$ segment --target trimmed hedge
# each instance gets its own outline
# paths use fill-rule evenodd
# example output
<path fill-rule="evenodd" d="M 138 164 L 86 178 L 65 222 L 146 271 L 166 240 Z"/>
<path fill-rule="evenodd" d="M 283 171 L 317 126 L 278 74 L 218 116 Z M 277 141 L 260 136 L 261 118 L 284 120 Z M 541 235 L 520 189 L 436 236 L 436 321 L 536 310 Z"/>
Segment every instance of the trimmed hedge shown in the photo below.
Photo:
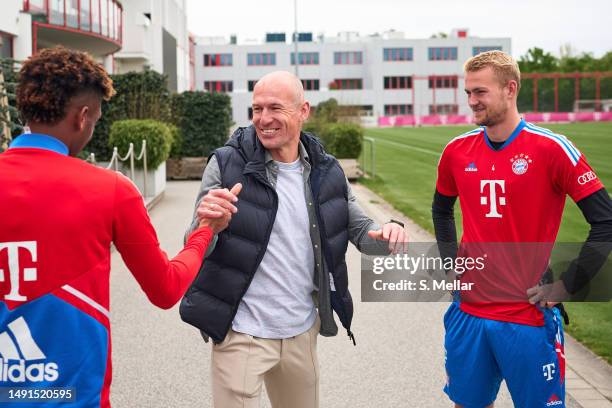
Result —
<path fill-rule="evenodd" d="M 181 157 L 199 157 L 208 156 L 215 149 L 221 146 L 227 141 L 232 121 L 231 99 L 228 95 L 220 93 L 212 93 L 197 91 L 188 91 L 172 96 L 172 122 L 180 129 L 182 138 L 182 145 L 176 147 L 174 151 L 179 152 Z"/>
<path fill-rule="evenodd" d="M 130 143 L 134 144 L 135 154 L 139 154 L 142 146 L 142 139 L 147 140 L 147 165 L 149 170 L 154 170 L 169 157 L 170 150 L 172 143 L 172 132 L 166 124 L 158 121 L 148 119 L 144 120 L 132 119 L 116 121 L 112 124 L 108 141 L 109 145 L 118 147 L 119 155 L 125 155 L 129 148 Z M 143 161 L 138 159 L 135 163 L 136 167 L 143 168 Z"/>
<path fill-rule="evenodd" d="M 182 153 L 183 139 L 181 131 L 177 126 L 170 124 L 166 124 L 171 132 L 172 142 L 170 150 L 169 157 L 177 159 L 182 157 Z"/>
<path fill-rule="evenodd" d="M 133 72 L 111 76 L 117 94 L 109 101 L 102 104 L 102 116 L 96 126 L 92 140 L 85 148 L 88 153 L 95 153 L 97 161 L 104 161 L 110 160 L 113 146 L 108 142 L 112 124 L 117 121 L 128 119 L 152 119 L 164 122 L 170 122 L 171 117 L 170 104 L 170 94 L 167 88 L 167 77 L 152 70 L 147 70 L 143 72 Z"/>

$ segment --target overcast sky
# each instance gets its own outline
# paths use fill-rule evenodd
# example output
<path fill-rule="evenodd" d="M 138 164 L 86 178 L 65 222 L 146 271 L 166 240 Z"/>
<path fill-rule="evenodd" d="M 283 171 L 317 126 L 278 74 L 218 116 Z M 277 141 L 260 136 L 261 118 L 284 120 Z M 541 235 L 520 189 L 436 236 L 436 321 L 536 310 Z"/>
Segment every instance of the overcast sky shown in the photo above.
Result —
<path fill-rule="evenodd" d="M 512 41 L 512 54 L 516 57 L 523 55 L 527 49 L 536 46 L 558 55 L 560 47 L 565 44 L 571 44 L 573 50 L 590 52 L 599 57 L 612 49 L 612 0 L 375 0 L 298 0 L 298 30 L 317 34 L 323 32 L 328 36 L 336 35 L 340 31 L 357 31 L 365 35 L 392 29 L 405 32 L 407 38 L 427 38 L 438 32 L 449 32 L 454 28 L 468 28 L 471 36 L 484 37 L 510 37 Z M 219 0 L 215 1 L 187 0 L 188 30 L 198 36 L 226 36 L 237 33 L 239 43 L 248 38 L 262 39 L 266 32 L 292 32 L 294 25 L 293 0 Z"/>

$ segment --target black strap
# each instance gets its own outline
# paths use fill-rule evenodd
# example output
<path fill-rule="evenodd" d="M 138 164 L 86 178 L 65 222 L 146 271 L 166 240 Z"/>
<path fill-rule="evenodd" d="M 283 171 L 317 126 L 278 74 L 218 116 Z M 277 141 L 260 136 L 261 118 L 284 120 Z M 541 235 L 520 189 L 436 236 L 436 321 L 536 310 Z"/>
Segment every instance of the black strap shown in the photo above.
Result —
<path fill-rule="evenodd" d="M 347 333 L 350 340 L 353 342 L 354 346 L 356 346 L 356 343 L 354 335 L 351 331 L 347 329 Z"/>
<path fill-rule="evenodd" d="M 569 315 L 568 314 L 562 303 L 559 303 L 554 306 L 554 307 L 558 309 L 560 313 L 563 318 L 564 322 L 565 325 L 569 325 L 570 323 Z"/>
<path fill-rule="evenodd" d="M 391 220 L 390 218 L 389 223 L 395 223 L 399 225 L 403 228 L 405 227 L 404 223 L 400 221 L 392 219 Z"/>

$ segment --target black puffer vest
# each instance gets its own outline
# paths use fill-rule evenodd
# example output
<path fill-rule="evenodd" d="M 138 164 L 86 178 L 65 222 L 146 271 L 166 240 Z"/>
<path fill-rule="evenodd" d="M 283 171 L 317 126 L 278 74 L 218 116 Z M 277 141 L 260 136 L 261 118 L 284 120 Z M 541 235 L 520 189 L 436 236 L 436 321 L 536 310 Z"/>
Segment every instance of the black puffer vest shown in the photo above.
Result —
<path fill-rule="evenodd" d="M 238 129 L 225 146 L 214 151 L 221 172 L 222 186 L 230 188 L 239 181 L 243 186 L 237 205 L 238 209 L 228 228 L 220 233 L 214 251 L 206 258 L 198 275 L 182 300 L 180 307 L 181 319 L 198 328 L 216 342 L 222 342 L 231 326 L 240 303 L 265 253 L 274 222 L 278 206 L 278 196 L 266 176 L 265 159 L 265 150 L 256 135 L 254 126 Z M 353 304 L 348 288 L 348 280 L 345 256 L 348 244 L 348 209 L 346 179 L 337 160 L 325 152 L 318 140 L 310 134 L 302 133 L 300 139 L 308 154 L 311 162 L 310 184 L 321 235 L 322 250 L 326 274 L 331 272 L 336 290 L 329 292 L 332 307 L 340 318 L 342 324 L 349 332 L 353 313 Z"/>

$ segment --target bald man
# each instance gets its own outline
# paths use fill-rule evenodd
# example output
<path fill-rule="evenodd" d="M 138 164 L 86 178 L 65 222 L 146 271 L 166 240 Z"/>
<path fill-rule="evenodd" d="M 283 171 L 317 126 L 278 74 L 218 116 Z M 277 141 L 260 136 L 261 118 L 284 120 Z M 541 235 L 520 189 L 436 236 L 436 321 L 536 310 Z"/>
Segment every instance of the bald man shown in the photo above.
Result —
<path fill-rule="evenodd" d="M 354 343 L 351 325 L 353 306 L 349 291 L 345 255 L 349 240 L 359 249 L 379 246 L 390 252 L 402 250 L 406 239 L 403 225 L 392 221 L 379 228 L 359 207 L 338 161 L 326 152 L 317 138 L 300 130 L 310 113 L 310 105 L 305 99 L 301 81 L 289 72 L 273 72 L 258 80 L 253 93 L 253 125 L 238 129 L 224 146 L 214 151 L 205 170 L 197 204 L 213 217 L 221 210 L 233 213 L 229 228 L 217 235 L 207 254 L 207 261 L 181 303 L 181 315 L 184 320 L 200 329 L 205 339 L 212 338 L 212 379 L 214 407 L 258 407 L 264 381 L 273 407 L 312 408 L 319 406 L 319 367 L 317 355 L 317 335 L 334 336 L 339 331 L 333 316 L 334 310 Z M 237 183 L 244 185 L 239 200 L 226 189 Z M 196 216 L 192 228 L 198 226 Z"/>

